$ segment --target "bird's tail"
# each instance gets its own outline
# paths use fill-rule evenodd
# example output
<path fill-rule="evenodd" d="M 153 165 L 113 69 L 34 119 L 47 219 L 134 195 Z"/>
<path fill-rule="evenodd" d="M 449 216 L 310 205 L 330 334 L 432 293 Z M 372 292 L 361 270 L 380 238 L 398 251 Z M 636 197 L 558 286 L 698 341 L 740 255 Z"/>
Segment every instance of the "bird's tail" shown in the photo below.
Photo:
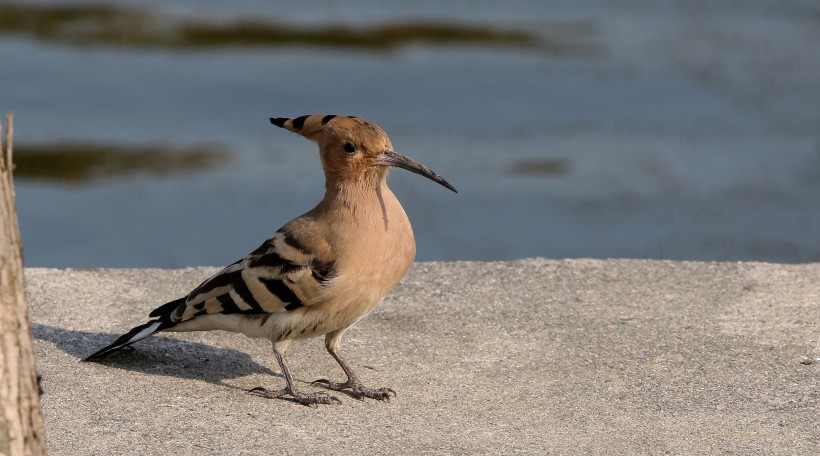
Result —
<path fill-rule="evenodd" d="M 142 325 L 136 327 L 120 337 L 116 341 L 100 350 L 85 358 L 81 361 L 88 361 L 100 358 L 150 336 L 155 333 L 176 325 L 178 323 L 167 320 L 158 320 L 152 320 Z"/>

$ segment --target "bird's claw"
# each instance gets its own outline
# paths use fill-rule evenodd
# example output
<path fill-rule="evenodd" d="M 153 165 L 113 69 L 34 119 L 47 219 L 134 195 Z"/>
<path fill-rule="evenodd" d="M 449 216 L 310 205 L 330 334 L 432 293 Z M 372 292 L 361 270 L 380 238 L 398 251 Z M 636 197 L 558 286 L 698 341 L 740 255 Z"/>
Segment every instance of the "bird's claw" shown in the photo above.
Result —
<path fill-rule="evenodd" d="M 308 406 L 316 406 L 319 404 L 342 404 L 339 399 L 324 392 L 306 393 L 293 392 L 286 388 L 274 391 L 269 391 L 262 387 L 255 387 L 248 391 L 248 393 L 269 399 L 279 398 L 286 395 L 291 395 L 298 403 Z"/>
<path fill-rule="evenodd" d="M 311 406 L 316 406 L 319 404 L 341 404 L 341 402 L 338 398 L 331 396 L 326 393 L 322 392 L 318 392 L 314 393 L 298 393 L 292 396 L 299 402 L 304 405 Z"/>
<path fill-rule="evenodd" d="M 365 397 L 382 401 L 389 401 L 391 397 L 396 397 L 396 393 L 393 389 L 384 387 L 380 388 L 367 388 L 358 382 L 332 382 L 324 378 L 313 381 L 311 384 L 318 384 L 330 390 L 339 391 L 349 390 L 353 397 L 363 401 Z"/>
<path fill-rule="evenodd" d="M 391 397 L 396 397 L 396 393 L 393 389 L 384 387 L 380 388 L 365 388 L 360 386 L 359 388 L 353 388 L 352 391 L 354 395 L 357 399 L 363 400 L 364 397 L 372 398 L 377 400 L 389 402 Z"/>
<path fill-rule="evenodd" d="M 284 395 L 289 394 L 289 390 L 286 388 L 274 391 L 270 391 L 263 387 L 256 387 L 247 391 L 249 394 L 259 396 L 264 398 L 271 399 L 278 398 Z"/>

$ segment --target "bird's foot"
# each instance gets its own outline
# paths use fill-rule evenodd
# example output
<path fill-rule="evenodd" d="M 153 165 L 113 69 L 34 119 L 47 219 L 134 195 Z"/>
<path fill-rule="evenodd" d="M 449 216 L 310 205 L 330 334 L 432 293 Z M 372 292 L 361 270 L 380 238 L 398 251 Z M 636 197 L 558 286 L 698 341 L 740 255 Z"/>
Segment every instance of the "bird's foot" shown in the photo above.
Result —
<path fill-rule="evenodd" d="M 288 388 L 284 388 L 276 391 L 270 391 L 262 387 L 256 387 L 248 391 L 248 393 L 269 399 L 273 399 L 288 395 L 292 396 L 295 400 L 301 404 L 309 406 L 316 406 L 319 404 L 325 404 L 342 403 L 339 399 L 324 392 L 310 393 L 303 393 L 292 391 Z"/>
<path fill-rule="evenodd" d="M 327 379 L 319 379 L 311 383 L 321 385 L 329 390 L 340 391 L 349 390 L 352 396 L 357 399 L 362 400 L 366 397 L 383 401 L 389 401 L 391 397 L 396 397 L 395 391 L 390 388 L 370 388 L 364 387 L 359 381 L 332 382 Z"/>

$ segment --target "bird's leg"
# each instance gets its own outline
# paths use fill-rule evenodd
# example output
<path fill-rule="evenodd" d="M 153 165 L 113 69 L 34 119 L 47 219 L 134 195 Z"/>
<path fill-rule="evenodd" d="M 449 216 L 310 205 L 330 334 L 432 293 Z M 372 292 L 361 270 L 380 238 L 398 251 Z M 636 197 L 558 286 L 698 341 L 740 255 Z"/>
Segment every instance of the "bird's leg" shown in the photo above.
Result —
<path fill-rule="evenodd" d="M 395 391 L 389 388 L 368 388 L 363 385 L 351 368 L 336 352 L 341 338 L 341 331 L 337 331 L 326 336 L 326 349 L 334 358 L 348 377 L 347 381 L 343 382 L 332 382 L 327 379 L 319 379 L 313 382 L 324 385 L 326 388 L 337 391 L 350 390 L 353 397 L 362 400 L 366 397 L 379 400 L 389 401 L 391 394 L 394 398 L 396 395 Z"/>
<path fill-rule="evenodd" d="M 250 390 L 249 393 L 262 397 L 270 399 L 279 398 L 286 395 L 290 395 L 298 402 L 304 405 L 315 406 L 318 404 L 324 404 L 341 403 L 338 399 L 323 392 L 311 393 L 301 393 L 296 390 L 294 381 L 283 352 L 282 354 L 274 347 L 274 354 L 281 369 L 287 383 L 286 387 L 276 391 L 269 391 L 262 387 L 257 387 Z"/>

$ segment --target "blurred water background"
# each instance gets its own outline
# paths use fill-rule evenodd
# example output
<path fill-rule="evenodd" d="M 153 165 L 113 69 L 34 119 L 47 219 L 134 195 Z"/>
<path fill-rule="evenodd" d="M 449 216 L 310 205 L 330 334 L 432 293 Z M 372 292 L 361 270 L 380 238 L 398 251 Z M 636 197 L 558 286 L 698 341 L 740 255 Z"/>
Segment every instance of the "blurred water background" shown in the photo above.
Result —
<path fill-rule="evenodd" d="M 287 221 L 312 207 L 323 194 L 323 178 L 315 145 L 269 124 L 268 118 L 316 113 L 360 115 L 386 129 L 397 149 L 436 170 L 460 190 L 458 195 L 400 169 L 391 173 L 391 187 L 402 201 L 415 227 L 419 260 L 501 260 L 528 257 L 609 257 L 790 262 L 820 261 L 820 4 L 815 0 L 524 0 L 503 1 L 304 0 L 297 2 L 190 0 L 124 0 L 97 3 L 44 1 L 0 2 L 0 111 L 14 110 L 17 201 L 27 266 L 53 267 L 172 267 L 227 264 L 243 256 Z"/>

